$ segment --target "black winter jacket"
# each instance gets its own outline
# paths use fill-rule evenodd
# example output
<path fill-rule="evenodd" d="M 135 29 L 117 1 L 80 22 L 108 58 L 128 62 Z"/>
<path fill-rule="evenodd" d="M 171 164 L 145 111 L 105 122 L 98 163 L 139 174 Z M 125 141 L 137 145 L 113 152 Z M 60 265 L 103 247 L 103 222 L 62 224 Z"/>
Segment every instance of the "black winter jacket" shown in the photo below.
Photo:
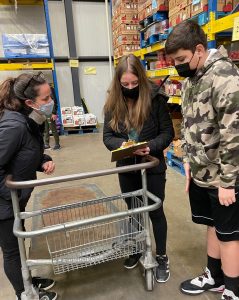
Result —
<path fill-rule="evenodd" d="M 0 220 L 8 219 L 13 217 L 13 212 L 10 191 L 5 185 L 6 176 L 9 174 L 13 174 L 13 181 L 19 181 L 32 180 L 36 179 L 36 171 L 42 171 L 42 165 L 46 162 L 52 160 L 48 155 L 43 154 L 44 150 L 44 146 L 42 136 L 42 128 L 31 119 L 21 113 L 12 111 L 5 110 L 3 115 L 0 118 Z M 33 189 L 24 189 L 19 191 L 20 207 L 22 212 L 24 210 L 29 199 Z"/>
<path fill-rule="evenodd" d="M 150 173 L 161 173 L 166 171 L 166 165 L 163 153 L 163 150 L 168 147 L 172 140 L 174 136 L 174 132 L 172 122 L 168 110 L 167 105 L 167 101 L 168 97 L 160 91 L 159 87 L 153 84 L 152 93 L 152 106 L 150 114 L 143 127 L 139 135 L 139 142 L 149 141 L 150 155 L 158 158 L 160 161 L 160 165 L 147 171 Z M 110 114 L 105 115 L 103 135 L 103 141 L 106 147 L 111 151 L 116 149 L 120 147 L 124 141 L 128 140 L 127 132 L 125 132 L 123 124 L 119 124 L 120 133 L 113 131 L 109 124 L 111 118 Z M 128 158 L 117 162 L 117 166 L 123 166 L 138 163 L 140 163 L 143 157 L 137 156 L 138 157 Z"/>

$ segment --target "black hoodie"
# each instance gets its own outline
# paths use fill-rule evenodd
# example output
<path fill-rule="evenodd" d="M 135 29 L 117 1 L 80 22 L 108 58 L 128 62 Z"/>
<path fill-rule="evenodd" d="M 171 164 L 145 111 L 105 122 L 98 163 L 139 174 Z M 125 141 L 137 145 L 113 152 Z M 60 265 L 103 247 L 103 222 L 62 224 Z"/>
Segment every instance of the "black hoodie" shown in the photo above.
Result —
<path fill-rule="evenodd" d="M 166 165 L 163 153 L 163 150 L 168 147 L 172 140 L 174 136 L 174 132 L 172 123 L 167 106 L 168 97 L 161 91 L 159 87 L 153 84 L 151 93 L 152 105 L 150 114 L 148 118 L 145 122 L 141 131 L 139 135 L 138 141 L 140 142 L 149 141 L 150 155 L 157 157 L 160 161 L 160 165 L 148 171 L 150 173 L 163 173 L 166 169 Z M 116 149 L 120 147 L 122 143 L 128 140 L 128 136 L 127 132 L 125 132 L 123 124 L 119 124 L 120 133 L 113 131 L 109 124 L 111 118 L 111 114 L 105 115 L 103 135 L 103 141 L 106 147 L 111 151 Z M 117 162 L 117 166 L 121 166 L 133 164 L 142 162 L 142 157 L 138 156 L 135 158 L 130 158 L 122 160 Z"/>
<path fill-rule="evenodd" d="M 36 179 L 36 171 L 42 171 L 42 165 L 46 162 L 52 160 L 48 155 L 43 154 L 44 150 L 41 127 L 37 125 L 34 121 L 23 114 L 18 112 L 5 110 L 4 113 L 0 119 L 0 220 L 11 218 L 13 217 L 13 213 L 11 199 L 10 190 L 5 185 L 6 176 L 10 174 L 13 175 L 13 181 L 19 181 L 32 180 Z M 33 189 L 24 189 L 19 191 L 20 207 L 23 212 Z"/>

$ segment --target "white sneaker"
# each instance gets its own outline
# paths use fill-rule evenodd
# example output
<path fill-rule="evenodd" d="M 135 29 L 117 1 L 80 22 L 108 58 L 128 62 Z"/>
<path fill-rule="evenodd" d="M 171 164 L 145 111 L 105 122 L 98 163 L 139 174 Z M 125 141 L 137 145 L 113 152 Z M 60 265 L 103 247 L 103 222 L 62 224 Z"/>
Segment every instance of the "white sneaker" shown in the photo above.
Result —
<path fill-rule="evenodd" d="M 227 289 L 224 290 L 224 291 L 221 299 L 224 300 L 239 300 L 239 297 L 238 297 L 231 291 Z"/>
<path fill-rule="evenodd" d="M 195 295 L 200 294 L 206 291 L 218 292 L 222 293 L 224 289 L 224 285 L 223 278 L 222 278 L 218 281 L 217 282 L 212 278 L 210 270 L 206 268 L 204 273 L 196 278 L 187 280 L 182 283 L 181 284 L 180 288 L 183 293 L 191 295 Z"/>

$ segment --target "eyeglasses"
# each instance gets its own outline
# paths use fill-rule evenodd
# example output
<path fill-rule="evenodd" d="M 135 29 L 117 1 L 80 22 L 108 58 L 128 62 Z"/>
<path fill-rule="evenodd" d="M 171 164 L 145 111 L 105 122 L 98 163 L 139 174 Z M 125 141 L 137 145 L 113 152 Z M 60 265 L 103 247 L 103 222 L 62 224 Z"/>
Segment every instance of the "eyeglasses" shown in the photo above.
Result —
<path fill-rule="evenodd" d="M 37 82 L 38 83 L 44 83 L 46 80 L 44 75 L 41 71 L 37 74 L 34 74 L 29 80 L 23 91 L 24 96 L 26 96 L 27 97 L 25 93 L 26 91 L 30 86 L 33 81 Z"/>

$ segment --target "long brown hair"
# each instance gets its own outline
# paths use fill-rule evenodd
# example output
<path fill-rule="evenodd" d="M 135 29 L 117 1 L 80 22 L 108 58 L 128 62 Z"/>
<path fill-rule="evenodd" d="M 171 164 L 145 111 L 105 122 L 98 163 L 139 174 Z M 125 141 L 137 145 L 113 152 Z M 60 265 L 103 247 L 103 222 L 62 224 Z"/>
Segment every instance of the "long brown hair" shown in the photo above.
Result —
<path fill-rule="evenodd" d="M 109 90 L 108 95 L 106 102 L 104 106 L 104 113 L 107 114 L 109 113 L 111 117 L 110 124 L 111 128 L 115 131 L 119 132 L 119 123 L 121 123 L 125 126 L 125 130 L 129 132 L 131 128 L 135 128 L 139 133 L 142 128 L 144 123 L 148 117 L 150 112 L 151 106 L 151 87 L 146 75 L 145 71 L 140 61 L 137 57 L 132 54 L 122 57 L 119 63 L 116 68 L 114 77 Z M 138 77 L 139 91 L 139 98 L 134 104 L 130 113 L 127 107 L 125 99 L 122 92 L 122 88 L 120 80 L 123 74 L 128 71 Z"/>
<path fill-rule="evenodd" d="M 7 79 L 0 84 L 0 116 L 2 115 L 5 109 L 13 111 L 20 111 L 25 105 L 25 100 L 29 99 L 34 100 L 38 95 L 38 91 L 37 87 L 42 84 L 47 83 L 43 76 L 43 74 L 39 72 L 38 75 L 30 74 L 22 74 L 15 78 L 11 77 Z"/>

